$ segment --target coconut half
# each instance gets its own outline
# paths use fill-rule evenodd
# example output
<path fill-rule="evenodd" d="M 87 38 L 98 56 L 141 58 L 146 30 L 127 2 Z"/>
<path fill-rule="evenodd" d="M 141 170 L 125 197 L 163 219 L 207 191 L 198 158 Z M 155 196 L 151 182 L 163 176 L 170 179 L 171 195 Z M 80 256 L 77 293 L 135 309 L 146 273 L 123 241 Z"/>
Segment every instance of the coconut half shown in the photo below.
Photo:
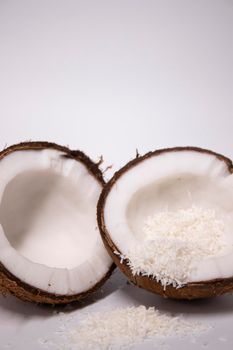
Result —
<path fill-rule="evenodd" d="M 233 166 L 231 160 L 221 155 L 208 150 L 192 147 L 179 147 L 170 149 L 158 150 L 136 158 L 120 169 L 106 185 L 100 197 L 98 204 L 98 222 L 103 241 L 111 257 L 124 274 L 135 284 L 152 292 L 168 297 L 186 299 L 209 297 L 233 291 Z M 215 213 L 214 222 L 209 220 L 211 230 L 215 231 L 215 226 L 223 227 L 224 242 L 223 243 L 224 249 L 218 254 L 195 261 L 195 265 L 187 274 L 185 283 L 178 287 L 174 284 L 163 285 L 157 276 L 142 270 L 140 274 L 133 271 L 128 252 L 145 244 L 145 220 L 154 216 L 159 224 L 158 215 L 165 212 L 174 213 L 186 212 L 193 207 L 201 208 L 204 213 Z M 152 258 L 156 261 L 157 256 L 168 261 L 167 256 L 162 256 L 159 250 L 154 250 Z M 169 242 L 173 242 L 168 253 L 172 255 L 176 244 L 174 240 Z M 202 239 L 201 232 L 199 232 L 200 241 Z M 180 259 L 179 263 L 186 260 Z M 197 226 L 199 230 L 201 226 Z"/>
<path fill-rule="evenodd" d="M 79 151 L 72 151 L 67 148 L 52 143 L 42 142 L 27 142 L 9 147 L 0 153 L 0 290 L 4 293 L 10 292 L 21 299 L 43 303 L 66 303 L 81 299 L 97 289 L 107 280 L 113 270 L 113 263 L 105 249 L 100 236 L 96 220 L 96 206 L 104 181 L 97 164 L 93 163 L 85 154 Z"/>

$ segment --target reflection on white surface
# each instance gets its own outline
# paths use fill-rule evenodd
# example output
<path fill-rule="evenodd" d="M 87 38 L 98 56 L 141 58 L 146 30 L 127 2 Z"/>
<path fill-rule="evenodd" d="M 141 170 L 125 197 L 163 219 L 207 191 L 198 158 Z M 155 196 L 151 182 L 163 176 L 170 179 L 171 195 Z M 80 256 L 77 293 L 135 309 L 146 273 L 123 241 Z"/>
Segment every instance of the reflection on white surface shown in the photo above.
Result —
<path fill-rule="evenodd" d="M 233 299 L 231 295 L 204 300 L 188 301 L 180 301 L 165 299 L 131 285 L 129 285 L 123 275 L 117 270 L 103 288 L 103 289 L 87 300 L 82 302 L 63 307 L 53 307 L 39 306 L 32 304 L 22 302 L 12 297 L 0 298 L 0 305 L 1 325 L 0 330 L 1 344 L 4 350 L 10 344 L 9 349 L 13 350 L 30 349 L 41 350 L 45 349 L 45 342 L 51 344 L 48 348 L 52 350 L 57 348 L 55 344 L 61 344 L 63 340 L 59 332 L 64 326 L 70 330 L 76 327 L 80 319 L 88 312 L 93 312 L 107 310 L 118 307 L 145 305 L 147 307 L 153 306 L 162 312 L 176 314 L 181 314 L 186 318 L 205 323 L 214 328 L 209 331 L 195 338 L 196 342 L 192 343 L 192 339 L 189 335 L 183 339 L 175 338 L 167 338 L 164 344 L 172 348 L 172 344 L 182 349 L 217 349 L 221 346 L 221 349 L 227 350 L 232 346 L 231 327 L 233 320 Z M 156 341 L 143 344 L 143 349 L 153 349 L 157 343 Z M 132 350 L 140 349 L 140 347 L 136 347 Z"/>
<path fill-rule="evenodd" d="M 158 148 L 177 145 L 194 145 L 212 149 L 232 157 L 233 103 L 233 10 L 232 1 L 212 0 L 201 1 L 173 0 L 120 0 L 116 1 L 102 0 L 66 0 L 16 1 L 0 1 L 0 147 L 24 140 L 33 139 L 50 140 L 76 148 L 82 149 L 95 159 L 102 153 L 107 164 L 114 164 L 113 171 L 135 156 L 137 147 L 140 153 Z M 215 330 L 194 343 L 179 342 L 179 349 L 219 349 L 226 350 L 232 348 L 233 299 L 230 295 L 208 300 L 189 302 L 180 302 L 162 299 L 137 288 L 125 284 L 125 279 L 117 273 L 104 288 L 103 299 L 100 294 L 97 303 L 84 303 L 82 311 L 75 305 L 67 314 L 60 316 L 53 313 L 56 309 L 26 304 L 11 297 L 0 298 L 0 349 L 10 343 L 13 350 L 41 350 L 38 339 L 47 337 L 59 327 L 59 317 L 69 317 L 71 312 L 76 318 L 85 310 L 96 310 L 113 305 L 143 304 L 147 306 L 154 306 L 165 311 L 181 312 L 190 317 L 200 319 L 215 325 Z"/>

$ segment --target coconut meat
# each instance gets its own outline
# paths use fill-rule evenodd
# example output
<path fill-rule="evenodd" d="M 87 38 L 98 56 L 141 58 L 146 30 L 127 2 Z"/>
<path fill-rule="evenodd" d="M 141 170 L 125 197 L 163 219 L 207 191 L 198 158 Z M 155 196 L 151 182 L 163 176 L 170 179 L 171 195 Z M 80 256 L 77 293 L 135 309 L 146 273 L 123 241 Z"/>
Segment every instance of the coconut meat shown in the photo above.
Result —
<path fill-rule="evenodd" d="M 127 252 L 135 246 L 140 246 L 145 240 L 144 224 L 148 217 L 167 211 L 187 210 L 193 206 L 207 210 L 213 210 L 218 221 L 224 223 L 224 240 L 223 244 L 227 247 L 214 257 L 203 259 L 197 262 L 195 267 L 189 275 L 188 282 L 204 281 L 219 278 L 233 277 L 233 177 L 230 173 L 226 163 L 212 154 L 189 150 L 163 152 L 159 155 L 148 157 L 123 173 L 112 186 L 106 200 L 104 208 L 104 217 L 106 228 L 110 234 L 111 238 L 117 249 L 123 256 L 127 256 Z"/>
<path fill-rule="evenodd" d="M 103 278 L 110 268 L 112 262 L 103 245 L 96 225 L 96 205 L 102 186 L 81 162 L 67 157 L 65 153 L 55 150 L 46 149 L 42 150 L 29 150 L 12 152 L 0 161 L 0 261 L 5 268 L 23 282 L 47 292 L 62 295 L 69 295 L 81 293 L 91 288 Z"/>

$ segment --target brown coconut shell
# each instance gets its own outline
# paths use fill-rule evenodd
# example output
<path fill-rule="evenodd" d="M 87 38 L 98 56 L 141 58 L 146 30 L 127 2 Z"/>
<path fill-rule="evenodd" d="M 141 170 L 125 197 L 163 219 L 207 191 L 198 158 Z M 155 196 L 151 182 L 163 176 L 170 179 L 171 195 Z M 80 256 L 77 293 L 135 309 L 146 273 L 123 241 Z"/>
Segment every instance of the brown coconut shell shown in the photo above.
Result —
<path fill-rule="evenodd" d="M 22 281 L 8 271 L 6 267 L 1 262 L 1 255 L 0 258 L 0 292 L 5 295 L 9 293 L 21 299 L 21 300 L 39 303 L 54 304 L 64 304 L 83 299 L 99 289 L 106 281 L 110 276 L 116 265 L 112 264 L 109 270 L 103 278 L 95 285 L 90 289 L 78 294 L 70 295 L 62 295 L 50 293 L 39 289 Z M 99 168 L 99 163 L 95 163 L 87 156 L 82 152 L 78 150 L 71 150 L 67 147 L 48 142 L 24 142 L 9 147 L 0 152 L 0 161 L 5 157 L 11 153 L 24 150 L 24 151 L 28 150 L 39 151 L 45 149 L 52 149 L 64 152 L 64 157 L 75 159 L 85 165 L 91 175 L 96 178 L 103 187 L 105 183 L 101 170 Z"/>
<path fill-rule="evenodd" d="M 105 224 L 104 212 L 106 199 L 113 186 L 118 180 L 122 176 L 129 170 L 141 163 L 146 159 L 170 152 L 175 152 L 190 151 L 210 154 L 215 156 L 219 160 L 224 162 L 230 173 L 233 173 L 233 165 L 231 160 L 222 155 L 209 150 L 195 147 L 177 147 L 173 148 L 163 149 L 148 153 L 143 156 L 137 154 L 136 158 L 131 161 L 114 174 L 111 180 L 105 185 L 98 202 L 97 212 L 99 229 L 104 243 L 107 250 L 115 263 L 131 282 L 137 286 L 164 297 L 168 297 L 178 299 L 191 299 L 204 298 L 216 296 L 233 291 L 233 276 L 230 278 L 223 278 L 212 280 L 189 283 L 178 289 L 170 285 L 165 288 L 151 276 L 133 275 L 131 270 L 127 263 L 127 260 L 121 261 L 120 256 L 115 254 L 114 251 L 121 253 L 120 249 L 115 245 L 111 237 L 111 232 L 109 232 Z"/>

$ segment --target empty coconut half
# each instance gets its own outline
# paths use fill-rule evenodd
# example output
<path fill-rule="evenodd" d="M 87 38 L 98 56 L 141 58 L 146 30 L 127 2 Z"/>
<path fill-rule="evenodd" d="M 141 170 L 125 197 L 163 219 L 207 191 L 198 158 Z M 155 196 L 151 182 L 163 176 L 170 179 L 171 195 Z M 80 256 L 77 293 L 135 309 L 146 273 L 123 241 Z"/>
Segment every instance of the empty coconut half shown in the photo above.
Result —
<path fill-rule="evenodd" d="M 109 253 L 122 272 L 136 285 L 158 294 L 172 298 L 189 299 L 214 296 L 233 291 L 233 188 L 232 161 L 225 157 L 208 150 L 191 147 L 178 147 L 170 149 L 159 150 L 134 159 L 116 173 L 103 190 L 98 203 L 98 223 L 104 243 Z"/>
<path fill-rule="evenodd" d="M 101 286 L 109 276 L 113 268 L 112 260 L 105 249 L 98 231 L 96 219 L 96 207 L 99 195 L 104 184 L 101 171 L 85 154 L 79 151 L 72 151 L 67 148 L 52 143 L 42 142 L 28 142 L 12 146 L 0 152 L 0 290 L 4 293 L 9 292 L 24 300 L 46 303 L 66 303 L 83 298 Z"/>

